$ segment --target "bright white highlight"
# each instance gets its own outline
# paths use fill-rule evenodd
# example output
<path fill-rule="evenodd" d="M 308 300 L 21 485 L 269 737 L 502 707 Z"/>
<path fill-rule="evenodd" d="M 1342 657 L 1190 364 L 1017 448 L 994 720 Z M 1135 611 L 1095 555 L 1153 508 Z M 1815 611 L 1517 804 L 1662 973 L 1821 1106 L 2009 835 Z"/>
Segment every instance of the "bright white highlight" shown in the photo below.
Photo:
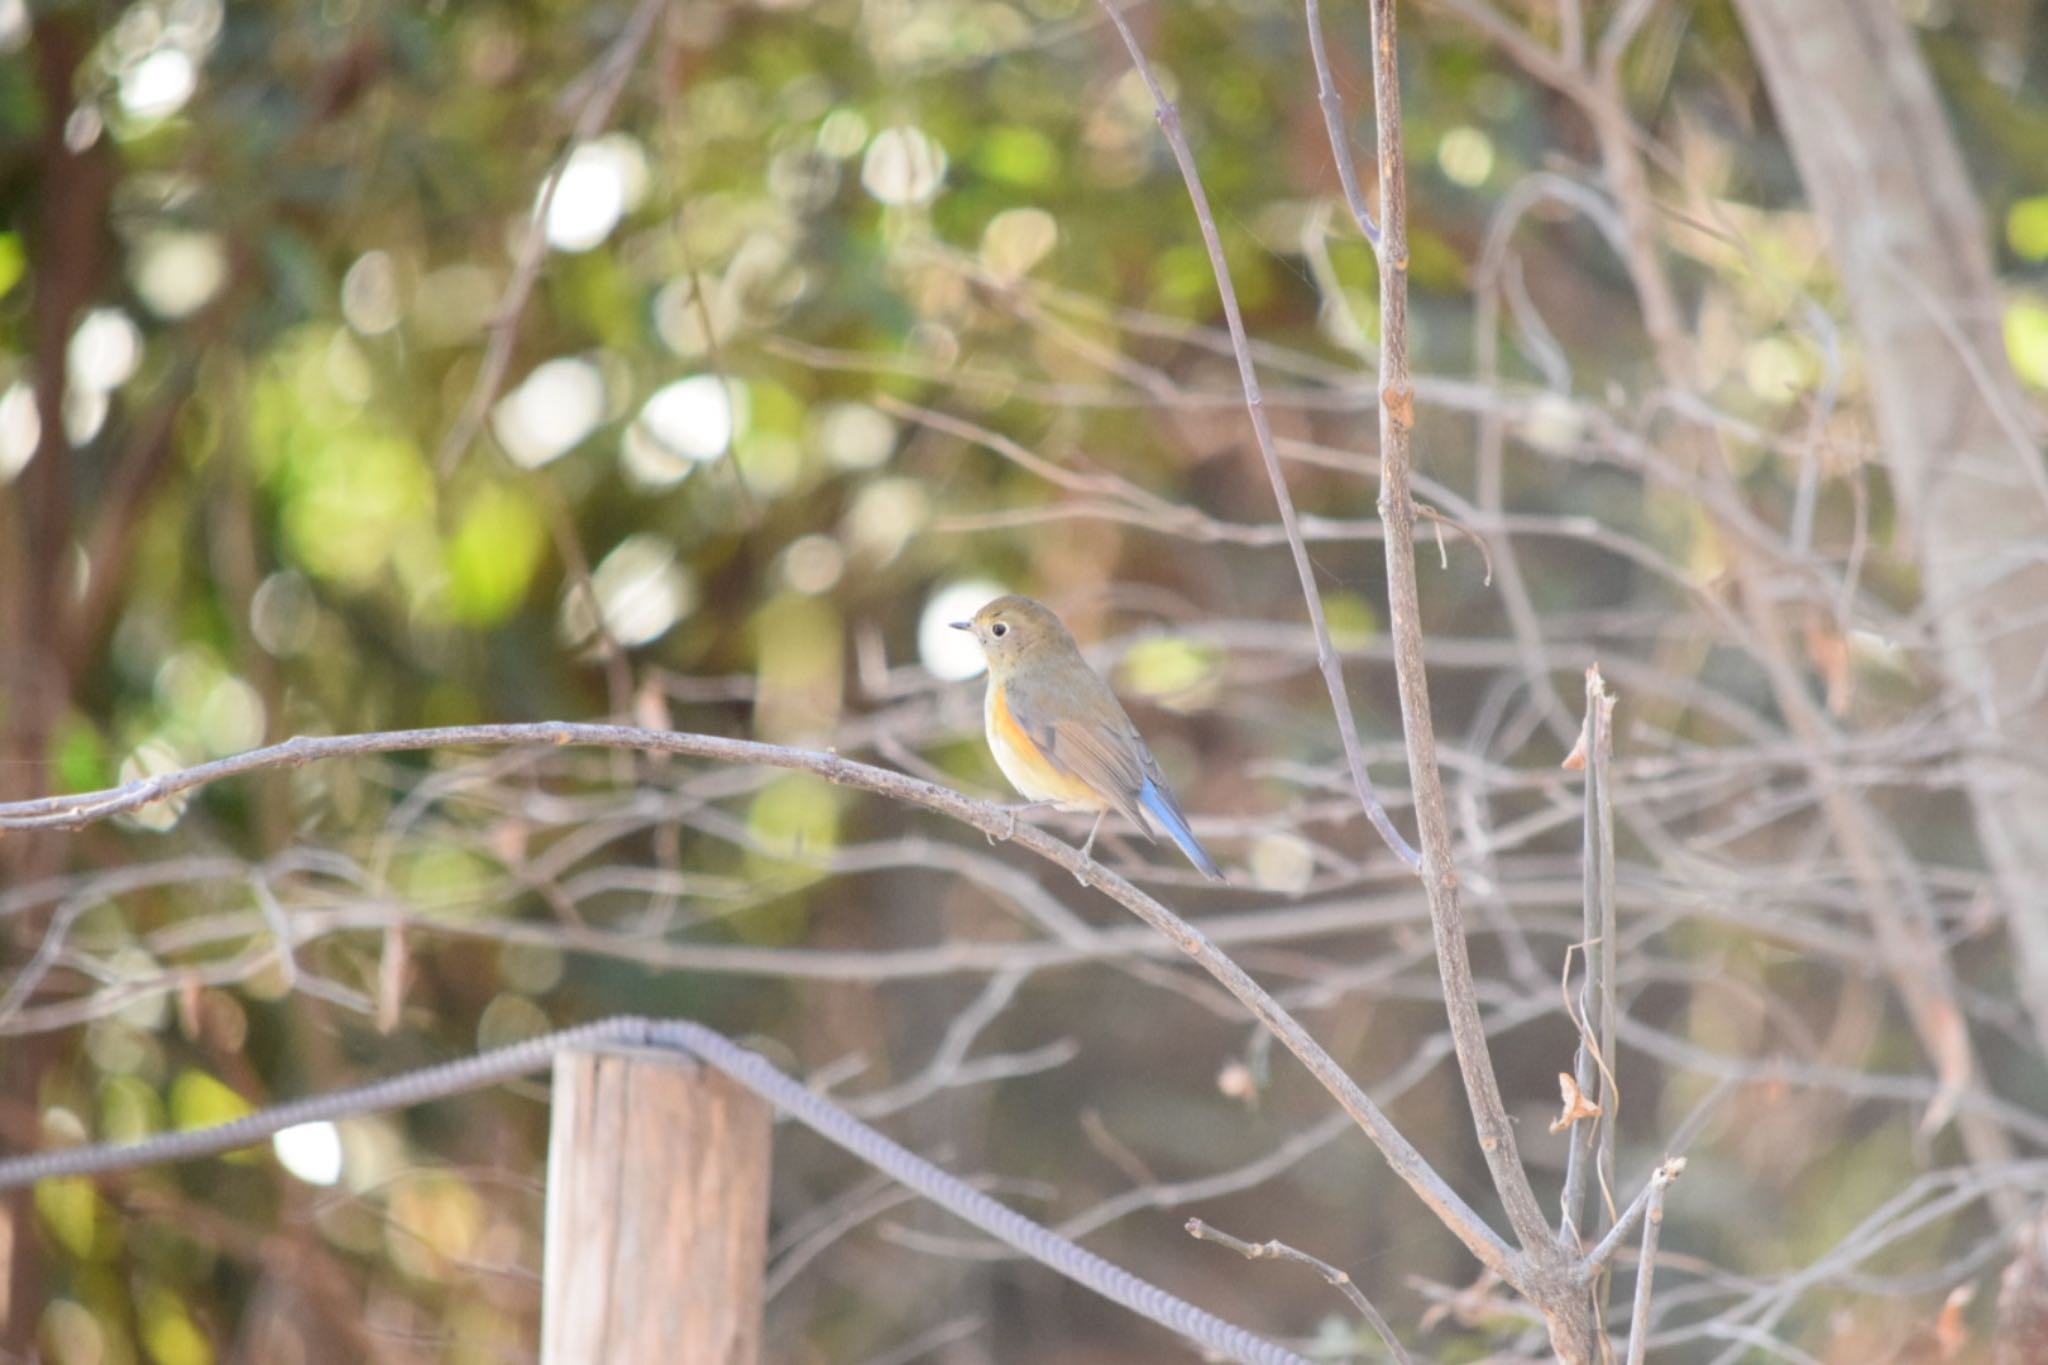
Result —
<path fill-rule="evenodd" d="M 577 356 L 552 359 L 533 369 L 524 382 L 498 402 L 492 413 L 492 431 L 509 456 L 522 467 L 535 468 L 553 461 L 584 440 L 604 417 L 604 380 L 596 365 Z"/>
<path fill-rule="evenodd" d="M 68 350 L 69 376 L 72 383 L 91 392 L 105 393 L 116 389 L 134 374 L 141 360 L 143 343 L 140 331 L 126 313 L 117 308 L 99 308 L 88 313 L 74 332 Z"/>
<path fill-rule="evenodd" d="M 128 114 L 139 119 L 152 120 L 167 117 L 182 107 L 196 90 L 198 71 L 193 57 L 177 47 L 160 47 L 125 70 L 120 83 L 120 102 Z"/>
<path fill-rule="evenodd" d="M 861 183 L 876 200 L 888 205 L 905 205 L 926 202 L 936 195 L 944 180 L 948 164 L 944 149 L 915 126 L 884 129 L 870 143 L 861 169 Z"/>
<path fill-rule="evenodd" d="M 41 422 L 32 388 L 27 383 L 15 382 L 0 397 L 0 484 L 11 481 L 33 456 L 41 437 Z"/>
<path fill-rule="evenodd" d="M 985 671 L 985 661 L 979 646 L 969 633 L 952 629 L 950 623 L 967 619 L 994 598 L 1004 595 L 1005 588 L 989 580 L 973 579 L 942 588 L 929 599 L 921 615 L 918 630 L 919 655 L 924 667 L 939 679 L 954 681 L 970 678 Z"/>
<path fill-rule="evenodd" d="M 677 457 L 696 462 L 709 462 L 726 453 L 739 430 L 745 390 L 736 380 L 729 383 L 714 375 L 702 374 L 670 383 L 649 397 L 635 423 L 656 445 Z"/>
<path fill-rule="evenodd" d="M 343 1150 L 339 1132 L 334 1124 L 322 1121 L 285 1128 L 273 1136 L 272 1144 L 280 1164 L 300 1181 L 319 1186 L 331 1186 L 339 1183 L 343 1170 Z"/>
<path fill-rule="evenodd" d="M 581 253 L 597 247 L 609 237 L 623 217 L 644 198 L 648 176 L 646 158 L 635 139 L 618 133 L 576 147 L 563 168 L 548 209 L 545 230 L 549 245 L 560 252 Z"/>
<path fill-rule="evenodd" d="M 590 594 L 573 587 L 563 603 L 560 631 L 571 644 L 582 644 L 596 633 L 599 616 L 611 637 L 624 648 L 646 644 L 666 633 L 696 605 L 695 584 L 677 560 L 673 546 L 655 535 L 639 534 L 627 537 L 607 555 L 592 575 L 590 587 L 596 600 L 594 608 Z"/>
<path fill-rule="evenodd" d="M 843 401 L 828 404 L 820 409 L 814 419 L 814 440 L 830 462 L 843 469 L 873 469 L 884 463 L 895 449 L 898 436 L 897 423 L 886 414 L 866 403 Z"/>
<path fill-rule="evenodd" d="M 201 231 L 163 230 L 145 237 L 131 258 L 134 287 L 145 303 L 160 316 L 173 319 L 189 316 L 211 300 L 225 280 L 227 269 L 226 251 L 217 235 Z"/>

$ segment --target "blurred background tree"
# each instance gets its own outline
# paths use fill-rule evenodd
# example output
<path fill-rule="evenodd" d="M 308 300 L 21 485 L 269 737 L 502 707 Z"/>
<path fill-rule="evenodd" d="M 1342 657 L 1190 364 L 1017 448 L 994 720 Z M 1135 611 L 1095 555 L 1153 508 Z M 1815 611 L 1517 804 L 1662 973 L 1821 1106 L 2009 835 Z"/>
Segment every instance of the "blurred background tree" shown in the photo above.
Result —
<path fill-rule="evenodd" d="M 1447 1052 L 1422 900 L 1354 807 L 1186 198 L 1116 37 L 1084 0 L 434 5 L 0 2 L 0 798 L 88 789 L 296 734 L 599 715 L 858 753 L 988 794 L 1002 785 L 978 738 L 979 685 L 943 625 L 1004 588 L 1052 602 L 1115 677 L 1236 885 L 1216 892 L 1164 861 L 1150 880 L 1274 985 L 1472 1198 L 1486 1187 Z M 1502 1081 L 1542 1181 L 1563 1151 L 1541 1135 L 1572 1045 L 1556 981 L 1579 924 L 1577 788 L 1557 766 L 1576 733 L 1577 674 L 1597 658 L 1622 696 L 1624 1191 L 1683 1133 L 1694 1164 L 1670 1205 L 1659 1359 L 1713 1359 L 1749 1337 L 1832 1361 L 1881 1360 L 2008 1254 L 1996 1192 L 2040 1189 L 2048 1078 L 2010 955 L 2015 890 L 1988 874 L 1968 796 L 1988 744 L 1960 723 L 1932 631 L 1942 614 L 1890 477 L 1853 313 L 1734 5 L 1443 1 L 1404 11 L 1421 497 L 1449 522 L 1423 585 L 1434 683 Z M 331 766 L 222 786 L 85 835 L 0 840 L 10 984 L 0 998 L 0 1131 L 11 1149 L 188 1124 L 622 1009 L 693 1016 L 766 1049 L 919 1148 L 1217 1311 L 1370 1358 L 1377 1346 L 1322 1287 L 1185 1242 L 1177 1208 L 1345 1265 L 1420 1347 L 1447 1360 L 1512 1349 L 1527 1327 L 1468 1282 L 1466 1258 L 1238 1012 L 1062 874 L 909 813 L 798 778 L 554 753 Z M 300 1135 L 271 1154 L 39 1190 L 7 1223 L 3 1359 L 132 1362 L 526 1359 L 534 1348 L 544 1104 L 510 1091 Z M 1381 780 L 1402 780 L 1374 503 L 1372 256 L 1345 226 L 1297 7 L 1268 0 L 1135 7 L 1204 168 Z M 1124 1360 L 1171 1348 L 1044 1273 L 997 1257 L 795 1135 L 777 1143 L 772 1359 Z M 2035 447 L 2048 383 L 2048 8 L 1913 0 L 1903 7 L 1993 235 L 1997 318 Z M 1844 790 L 1951 983 L 1975 1065 L 1959 1077 L 1895 972 L 1830 794 Z M 1646 168 L 1647 223 L 1691 352 L 1682 384 L 1662 356 L 1598 99 Z M 1339 89 L 1367 112 L 1363 8 L 1326 13 Z M 1769 666 L 1787 660 L 1832 739 L 1802 731 Z M 1074 916 L 1116 935 L 1095 958 L 1056 937 Z M 1956 1319 L 1965 1353 L 1989 1338 L 1994 1293 Z"/>

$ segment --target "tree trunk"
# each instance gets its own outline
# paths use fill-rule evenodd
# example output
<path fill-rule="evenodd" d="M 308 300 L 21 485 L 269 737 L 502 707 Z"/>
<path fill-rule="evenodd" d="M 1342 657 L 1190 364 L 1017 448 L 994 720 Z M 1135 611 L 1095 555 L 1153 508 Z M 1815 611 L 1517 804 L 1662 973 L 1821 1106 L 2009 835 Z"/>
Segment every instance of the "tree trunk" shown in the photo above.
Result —
<path fill-rule="evenodd" d="M 1914 36 L 1893 0 L 1736 0 L 1783 129 L 1831 248 L 1863 354 L 1883 453 L 1923 580 L 1954 720 L 1970 753 L 1963 769 L 1982 850 L 2001 895 L 2036 1036 L 2048 1053 L 2048 828 L 2048 772 L 2037 760 L 2048 751 L 2048 623 L 2041 611 L 2048 598 L 2048 476 L 2002 342 L 2001 309 L 1981 212 Z"/>

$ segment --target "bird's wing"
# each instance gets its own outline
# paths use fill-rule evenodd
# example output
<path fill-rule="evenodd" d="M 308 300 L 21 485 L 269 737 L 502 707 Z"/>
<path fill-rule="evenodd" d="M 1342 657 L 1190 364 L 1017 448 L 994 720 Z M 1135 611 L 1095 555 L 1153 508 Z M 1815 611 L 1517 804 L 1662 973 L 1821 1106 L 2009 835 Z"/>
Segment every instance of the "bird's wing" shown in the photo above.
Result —
<path fill-rule="evenodd" d="M 1083 781 L 1152 838 L 1151 825 L 1137 799 L 1156 763 L 1108 685 L 1089 670 L 1084 683 L 1069 683 L 1057 702 L 1033 688 L 1011 685 L 1007 690 L 1011 714 L 1037 743 L 1048 760 Z"/>

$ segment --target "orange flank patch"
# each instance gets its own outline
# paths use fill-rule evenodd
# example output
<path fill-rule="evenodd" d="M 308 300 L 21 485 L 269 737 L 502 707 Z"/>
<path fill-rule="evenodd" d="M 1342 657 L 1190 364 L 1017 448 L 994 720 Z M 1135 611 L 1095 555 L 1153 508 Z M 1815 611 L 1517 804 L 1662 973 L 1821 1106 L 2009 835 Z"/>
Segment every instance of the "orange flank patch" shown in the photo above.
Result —
<path fill-rule="evenodd" d="M 1103 809 L 1107 804 L 1085 781 L 1050 762 L 1035 739 L 1013 718 L 1003 689 L 993 688 L 990 693 L 987 714 L 989 742 L 1000 768 L 1021 793 L 1031 800 L 1048 800 L 1090 809 Z"/>

